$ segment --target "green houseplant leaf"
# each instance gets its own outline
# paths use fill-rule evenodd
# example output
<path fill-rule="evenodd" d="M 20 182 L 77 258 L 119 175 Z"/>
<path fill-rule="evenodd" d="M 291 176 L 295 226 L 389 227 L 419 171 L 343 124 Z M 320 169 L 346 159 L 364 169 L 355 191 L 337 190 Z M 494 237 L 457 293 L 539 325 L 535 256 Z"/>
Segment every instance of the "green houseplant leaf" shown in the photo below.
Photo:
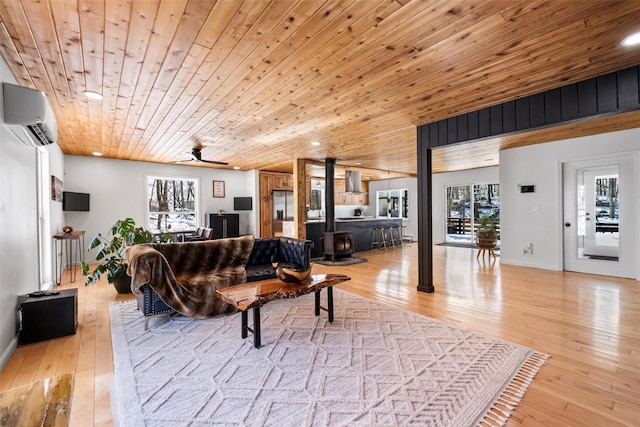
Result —
<path fill-rule="evenodd" d="M 89 250 L 97 248 L 96 260 L 98 263 L 92 271 L 89 263 L 82 261 L 82 273 L 86 278 L 85 285 L 96 283 L 100 280 L 101 276 L 106 273 L 107 281 L 113 284 L 126 274 L 127 265 L 125 262 L 125 251 L 127 246 L 136 244 L 147 243 L 151 243 L 154 239 L 153 233 L 141 227 L 136 227 L 135 221 L 131 218 L 126 218 L 118 221 L 110 228 L 108 236 L 103 236 L 100 232 L 96 235 L 89 245 Z M 159 242 L 175 241 L 175 237 L 171 234 L 167 233 L 162 233 L 159 237 Z"/>
<path fill-rule="evenodd" d="M 496 233 L 496 226 L 497 220 L 493 219 L 486 215 L 485 215 L 480 218 L 480 224 L 477 230 L 477 235 L 487 237 L 494 237 L 495 239 Z"/>

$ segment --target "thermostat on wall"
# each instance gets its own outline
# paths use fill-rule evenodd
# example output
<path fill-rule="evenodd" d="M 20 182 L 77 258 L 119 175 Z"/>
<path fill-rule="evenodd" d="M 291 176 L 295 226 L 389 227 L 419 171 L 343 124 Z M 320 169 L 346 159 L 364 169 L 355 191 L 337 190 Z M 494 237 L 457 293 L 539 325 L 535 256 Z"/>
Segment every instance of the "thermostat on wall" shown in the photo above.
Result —
<path fill-rule="evenodd" d="M 520 188 L 520 192 L 523 193 L 531 193 L 535 192 L 535 185 L 521 185 Z"/>

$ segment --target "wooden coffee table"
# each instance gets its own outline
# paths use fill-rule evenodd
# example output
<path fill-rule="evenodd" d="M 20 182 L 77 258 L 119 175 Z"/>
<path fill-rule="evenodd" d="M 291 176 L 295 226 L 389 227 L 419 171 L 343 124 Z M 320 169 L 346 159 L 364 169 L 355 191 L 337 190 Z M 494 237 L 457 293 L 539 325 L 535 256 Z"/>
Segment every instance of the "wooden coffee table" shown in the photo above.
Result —
<path fill-rule="evenodd" d="M 295 298 L 313 292 L 315 293 L 315 315 L 320 316 L 320 310 L 327 311 L 329 323 L 334 321 L 333 308 L 333 297 L 332 286 L 351 279 L 347 276 L 340 274 L 316 274 L 299 283 L 287 283 L 277 279 L 270 279 L 233 286 L 216 290 L 216 296 L 241 310 L 241 337 L 246 339 L 250 331 L 254 337 L 254 347 L 259 348 L 261 344 L 260 323 L 260 307 L 269 302 L 280 299 Z M 321 307 L 320 302 L 320 293 L 323 288 L 327 288 L 327 307 Z M 248 326 L 248 309 L 253 309 L 253 329 Z"/>

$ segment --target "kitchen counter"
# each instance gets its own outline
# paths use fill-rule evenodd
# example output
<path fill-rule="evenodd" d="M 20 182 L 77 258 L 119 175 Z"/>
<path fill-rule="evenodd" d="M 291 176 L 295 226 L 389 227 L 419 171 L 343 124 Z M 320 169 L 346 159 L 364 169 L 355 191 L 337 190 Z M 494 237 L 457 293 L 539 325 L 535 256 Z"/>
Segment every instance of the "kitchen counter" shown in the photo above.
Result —
<path fill-rule="evenodd" d="M 348 231 L 353 233 L 354 252 L 370 251 L 371 247 L 371 243 L 374 227 L 386 227 L 393 226 L 397 227 L 402 226 L 402 219 L 398 218 L 355 217 L 344 218 L 336 219 L 336 224 L 335 231 Z M 314 247 L 312 251 L 312 257 L 316 258 L 323 256 L 323 242 L 320 238 L 324 235 L 325 229 L 325 219 L 320 220 L 309 220 L 305 222 L 306 226 L 306 238 L 314 242 Z"/>
<path fill-rule="evenodd" d="M 344 222 L 365 221 L 380 221 L 389 220 L 389 218 L 384 217 L 362 216 L 353 216 L 351 217 L 344 217 L 336 218 L 336 222 Z M 320 219 L 307 219 L 304 224 L 311 223 L 324 223 L 326 222 L 324 218 Z"/>

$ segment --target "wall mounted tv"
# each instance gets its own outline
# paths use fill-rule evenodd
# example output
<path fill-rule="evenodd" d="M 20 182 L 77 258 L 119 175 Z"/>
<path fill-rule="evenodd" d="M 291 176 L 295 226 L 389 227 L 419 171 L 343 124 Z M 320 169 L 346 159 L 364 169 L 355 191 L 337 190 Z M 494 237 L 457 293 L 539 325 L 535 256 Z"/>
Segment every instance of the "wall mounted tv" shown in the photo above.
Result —
<path fill-rule="evenodd" d="M 234 197 L 234 210 L 238 211 L 241 210 L 252 210 L 252 197 Z"/>
<path fill-rule="evenodd" d="M 63 193 L 63 211 L 90 211 L 90 194 L 86 193 L 81 193 L 65 191 Z"/>

